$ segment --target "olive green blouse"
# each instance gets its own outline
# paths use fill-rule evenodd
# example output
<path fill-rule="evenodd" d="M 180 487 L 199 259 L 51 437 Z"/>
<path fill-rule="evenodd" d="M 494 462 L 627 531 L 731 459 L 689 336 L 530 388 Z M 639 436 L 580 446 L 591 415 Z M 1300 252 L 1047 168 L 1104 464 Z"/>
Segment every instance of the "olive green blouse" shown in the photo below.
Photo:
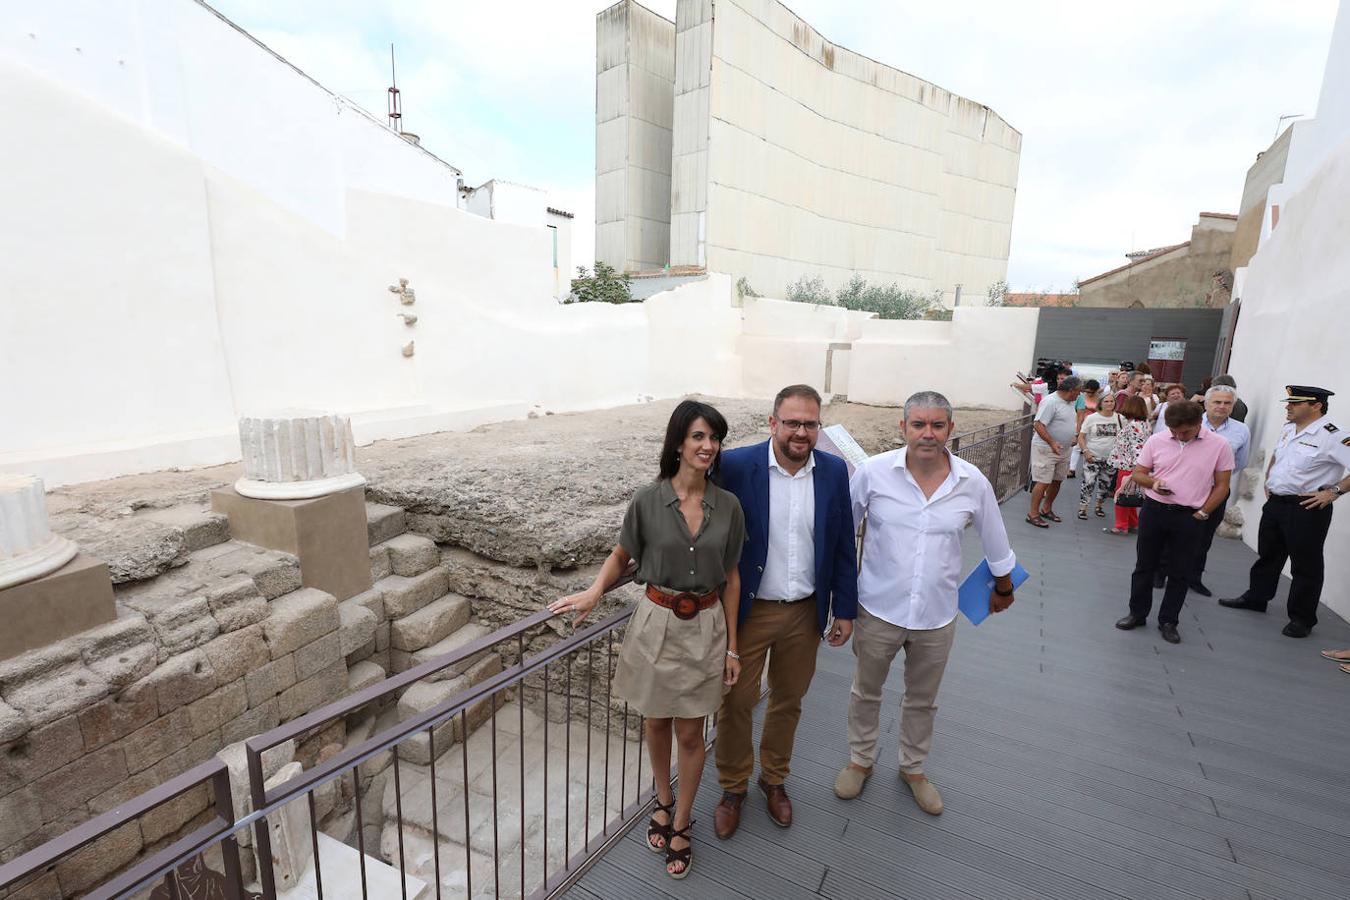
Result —
<path fill-rule="evenodd" d="M 726 580 L 726 574 L 737 566 L 746 537 L 743 511 L 735 495 L 709 482 L 702 501 L 703 521 L 697 534 L 691 537 L 686 520 L 679 507 L 679 500 L 668 478 L 641 487 L 635 494 L 625 516 L 619 540 L 620 545 L 637 563 L 635 580 L 678 591 L 706 593 L 720 587 Z"/>

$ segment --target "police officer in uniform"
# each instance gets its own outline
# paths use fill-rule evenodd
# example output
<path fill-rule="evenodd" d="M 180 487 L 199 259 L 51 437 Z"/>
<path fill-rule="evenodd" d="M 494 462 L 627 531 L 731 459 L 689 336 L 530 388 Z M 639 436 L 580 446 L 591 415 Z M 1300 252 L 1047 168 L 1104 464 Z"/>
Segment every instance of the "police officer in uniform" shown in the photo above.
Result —
<path fill-rule="evenodd" d="M 1286 558 L 1292 561 L 1292 583 L 1288 599 L 1289 622 L 1282 633 L 1291 638 L 1305 638 L 1314 626 L 1324 575 L 1323 547 L 1332 519 L 1332 503 L 1350 488 L 1350 434 L 1337 428 L 1327 417 L 1328 399 L 1334 393 L 1319 387 L 1287 385 L 1287 419 L 1267 470 L 1266 499 L 1258 529 L 1258 560 L 1251 568 L 1248 590 L 1239 597 L 1219 600 L 1220 606 L 1264 612 L 1275 593 Z"/>

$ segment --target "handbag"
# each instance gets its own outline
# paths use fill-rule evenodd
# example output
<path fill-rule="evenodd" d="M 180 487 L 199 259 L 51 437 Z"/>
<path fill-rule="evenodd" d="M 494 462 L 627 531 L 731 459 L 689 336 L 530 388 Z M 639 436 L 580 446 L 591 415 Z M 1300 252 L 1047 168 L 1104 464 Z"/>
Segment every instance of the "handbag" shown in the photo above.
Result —
<path fill-rule="evenodd" d="M 1144 499 L 1143 488 L 1129 478 L 1114 498 L 1116 507 L 1133 508 L 1142 507 Z"/>

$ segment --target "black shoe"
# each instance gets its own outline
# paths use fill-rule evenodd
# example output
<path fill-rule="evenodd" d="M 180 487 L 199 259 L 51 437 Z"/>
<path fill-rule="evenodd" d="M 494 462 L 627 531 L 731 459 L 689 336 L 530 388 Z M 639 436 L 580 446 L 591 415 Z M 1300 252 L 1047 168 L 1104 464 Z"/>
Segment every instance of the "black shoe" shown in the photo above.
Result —
<path fill-rule="evenodd" d="M 1189 590 L 1201 596 L 1208 597 L 1212 596 L 1212 592 L 1201 581 L 1197 581 L 1190 583 Z"/>
<path fill-rule="evenodd" d="M 1116 628 L 1122 630 L 1130 630 L 1146 624 L 1146 619 L 1130 614 L 1118 620 L 1115 624 Z"/>
<path fill-rule="evenodd" d="M 1301 623 L 1290 621 L 1282 631 L 1282 635 L 1293 638 L 1306 638 L 1311 633 L 1311 628 Z"/>
<path fill-rule="evenodd" d="M 1164 589 L 1166 586 L 1166 582 L 1167 578 L 1166 575 L 1154 575 L 1153 584 L 1154 589 Z"/>
<path fill-rule="evenodd" d="M 1245 594 L 1236 598 L 1218 599 L 1219 605 L 1229 608 L 1247 610 L 1264 613 L 1266 610 L 1266 604 L 1258 602 L 1248 599 Z"/>
<path fill-rule="evenodd" d="M 1160 623 L 1158 627 L 1162 638 L 1166 641 L 1173 644 L 1180 644 L 1180 639 L 1176 624 L 1172 623 Z"/>

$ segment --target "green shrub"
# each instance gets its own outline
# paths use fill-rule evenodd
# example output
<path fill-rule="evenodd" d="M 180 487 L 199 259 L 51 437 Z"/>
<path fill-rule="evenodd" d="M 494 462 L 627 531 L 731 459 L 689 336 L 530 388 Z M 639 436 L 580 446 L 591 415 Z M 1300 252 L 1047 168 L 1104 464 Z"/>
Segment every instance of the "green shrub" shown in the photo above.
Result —
<path fill-rule="evenodd" d="M 736 288 L 738 295 L 741 299 L 748 298 L 759 298 L 761 295 L 755 291 L 745 276 L 741 276 L 736 283 Z"/>
<path fill-rule="evenodd" d="M 616 304 L 635 302 L 631 292 L 631 279 L 628 274 L 617 272 L 613 267 L 598 261 L 594 264 L 594 274 L 589 273 L 585 266 L 577 266 L 577 277 L 571 280 L 571 294 L 561 302 L 566 304 L 585 302 L 602 302 Z"/>
<path fill-rule="evenodd" d="M 786 298 L 790 301 L 806 303 L 814 305 L 834 305 L 835 303 L 823 279 L 819 276 L 811 276 L 803 275 L 798 280 L 787 287 Z"/>
<path fill-rule="evenodd" d="M 855 273 L 845 285 L 836 293 L 835 304 L 851 310 L 875 313 L 881 319 L 906 319 L 941 318 L 941 312 L 950 317 L 950 311 L 944 309 L 941 300 L 941 292 L 936 290 L 929 294 L 901 288 L 896 284 L 883 285 L 870 283 L 862 276 Z"/>

